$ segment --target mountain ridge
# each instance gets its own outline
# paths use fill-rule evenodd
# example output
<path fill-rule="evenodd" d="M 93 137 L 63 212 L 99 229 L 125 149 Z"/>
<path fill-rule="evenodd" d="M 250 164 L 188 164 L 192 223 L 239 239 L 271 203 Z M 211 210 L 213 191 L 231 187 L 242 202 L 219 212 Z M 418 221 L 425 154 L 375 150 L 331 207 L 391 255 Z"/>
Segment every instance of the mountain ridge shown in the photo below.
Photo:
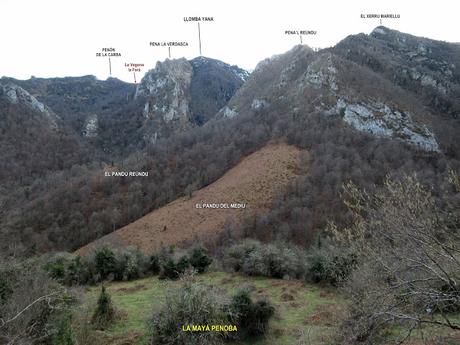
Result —
<path fill-rule="evenodd" d="M 46 78 L 32 78 L 25 80 L 3 77 L 2 81 L 7 81 L 23 88 L 58 115 L 74 129 L 77 134 L 85 138 L 103 154 L 114 154 L 114 149 L 124 151 L 124 147 L 129 147 L 128 153 L 155 142 L 158 138 L 168 136 L 177 131 L 181 131 L 202 125 L 214 116 L 221 107 L 225 105 L 248 76 L 246 71 L 218 60 L 204 57 L 198 57 L 192 60 L 180 59 L 168 59 L 156 62 L 156 67 L 146 72 L 139 84 L 128 83 L 115 78 L 100 80 L 90 75 L 78 77 Z M 113 138 L 122 136 L 121 140 Z"/>

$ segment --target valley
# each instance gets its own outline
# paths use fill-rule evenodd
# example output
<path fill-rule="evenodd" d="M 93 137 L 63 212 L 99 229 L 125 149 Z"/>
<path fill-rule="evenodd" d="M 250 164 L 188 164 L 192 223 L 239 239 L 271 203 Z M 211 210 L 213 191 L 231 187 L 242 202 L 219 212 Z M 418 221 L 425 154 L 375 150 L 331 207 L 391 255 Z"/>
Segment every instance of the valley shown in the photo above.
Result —
<path fill-rule="evenodd" d="M 299 33 L 301 44 L 262 60 L 251 71 L 201 54 L 201 39 L 207 43 L 210 27 L 218 29 L 219 17 L 183 17 L 183 22 L 198 30 L 200 55 L 145 62 L 134 57 L 122 67 L 151 67 L 137 84 L 110 77 L 104 80 L 92 76 L 21 79 L 4 75 L 0 80 L 0 345 L 379 345 L 457 345 L 460 341 L 460 58 L 459 44 L 417 36 L 380 25 L 367 33 L 351 32 L 334 46 L 314 49 L 303 43 L 302 35 L 320 37 L 322 30 L 280 30 L 291 39 Z M 148 47 L 156 50 L 190 46 L 184 38 L 150 37 Z M 216 326 L 231 325 L 235 332 L 191 331 L 186 325 Z M 122 56 L 118 48 L 101 48 L 106 56 Z M 402 19 L 396 15 L 379 15 L 379 19 Z M 109 62 L 110 72 L 118 66 L 112 58 Z"/>

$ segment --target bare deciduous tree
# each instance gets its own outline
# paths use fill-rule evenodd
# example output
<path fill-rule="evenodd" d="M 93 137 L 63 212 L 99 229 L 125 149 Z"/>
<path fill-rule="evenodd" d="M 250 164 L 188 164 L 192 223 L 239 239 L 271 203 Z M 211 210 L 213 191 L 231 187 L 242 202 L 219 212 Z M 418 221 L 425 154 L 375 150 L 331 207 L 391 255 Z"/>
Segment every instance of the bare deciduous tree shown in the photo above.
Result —
<path fill-rule="evenodd" d="M 351 244 L 361 256 L 361 264 L 350 280 L 347 290 L 353 300 L 350 317 L 346 323 L 349 330 L 342 339 L 344 343 L 362 342 L 367 343 L 374 343 L 383 330 L 392 325 L 403 324 L 408 331 L 398 341 L 402 343 L 412 330 L 424 324 L 429 324 L 460 331 L 460 324 L 451 314 L 460 310 L 460 239 L 455 214 L 458 210 L 456 205 L 446 203 L 442 209 L 436 203 L 431 193 L 422 186 L 415 176 L 406 176 L 401 181 L 386 180 L 383 188 L 371 196 L 359 190 L 351 183 L 345 186 L 348 207 L 356 217 L 354 225 L 342 231 L 332 228 L 337 238 L 344 240 Z M 450 174 L 451 179 L 458 180 L 455 174 Z"/>
<path fill-rule="evenodd" d="M 33 344 L 47 339 L 52 336 L 54 329 L 54 325 L 52 321 L 52 315 L 59 313 L 66 304 L 65 301 L 67 295 L 64 288 L 50 279 L 37 260 L 27 260 L 20 263 L 12 262 L 4 263 L 0 263 L 0 284 L 3 288 L 0 303 L 0 343 L 9 345 L 20 344 Z"/>

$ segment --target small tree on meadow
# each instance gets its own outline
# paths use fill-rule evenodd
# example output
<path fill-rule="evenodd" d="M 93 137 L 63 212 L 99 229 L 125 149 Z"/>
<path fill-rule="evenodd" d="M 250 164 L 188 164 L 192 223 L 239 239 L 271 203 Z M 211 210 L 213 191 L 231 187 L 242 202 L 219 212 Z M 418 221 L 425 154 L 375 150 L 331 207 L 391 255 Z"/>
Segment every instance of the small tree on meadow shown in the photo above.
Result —
<path fill-rule="evenodd" d="M 96 309 L 94 312 L 92 320 L 96 328 L 103 330 L 107 328 L 115 319 L 115 310 L 112 304 L 111 297 L 109 293 L 105 289 L 104 285 L 101 285 L 101 292 L 98 298 Z"/>

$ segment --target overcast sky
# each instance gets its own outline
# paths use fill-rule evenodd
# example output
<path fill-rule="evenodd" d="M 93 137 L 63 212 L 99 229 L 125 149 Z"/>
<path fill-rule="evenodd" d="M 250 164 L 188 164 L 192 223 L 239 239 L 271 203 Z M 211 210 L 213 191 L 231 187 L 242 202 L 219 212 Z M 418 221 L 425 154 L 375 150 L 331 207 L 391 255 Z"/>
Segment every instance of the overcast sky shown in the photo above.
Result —
<path fill-rule="evenodd" d="M 300 42 L 298 36 L 285 35 L 285 30 L 316 30 L 318 35 L 303 37 L 303 43 L 322 48 L 334 45 L 349 34 L 368 33 L 380 23 L 378 19 L 360 19 L 360 14 L 375 13 L 401 14 L 401 19 L 384 19 L 382 25 L 415 35 L 453 42 L 460 42 L 458 23 L 459 7 L 458 2 L 452 0 L 420 1 L 384 0 L 334 0 L 283 0 L 279 1 L 267 0 L 125 0 L 0 0 L 0 75 L 26 79 L 33 75 L 37 77 L 52 77 L 75 76 L 92 74 L 104 80 L 109 76 L 108 58 L 95 56 L 103 47 L 114 48 L 123 55 L 112 59 L 112 76 L 128 81 L 133 83 L 133 75 L 126 70 L 125 63 L 143 63 L 145 67 L 138 76 L 137 80 L 159 60 L 168 58 L 168 48 L 148 46 L 150 41 L 188 41 L 189 47 L 172 48 L 172 58 L 185 57 L 189 59 L 199 55 L 197 22 L 184 22 L 184 17 L 203 16 L 214 17 L 214 22 L 201 22 L 202 54 L 247 69 L 253 69 L 260 60 L 284 52 Z"/>

